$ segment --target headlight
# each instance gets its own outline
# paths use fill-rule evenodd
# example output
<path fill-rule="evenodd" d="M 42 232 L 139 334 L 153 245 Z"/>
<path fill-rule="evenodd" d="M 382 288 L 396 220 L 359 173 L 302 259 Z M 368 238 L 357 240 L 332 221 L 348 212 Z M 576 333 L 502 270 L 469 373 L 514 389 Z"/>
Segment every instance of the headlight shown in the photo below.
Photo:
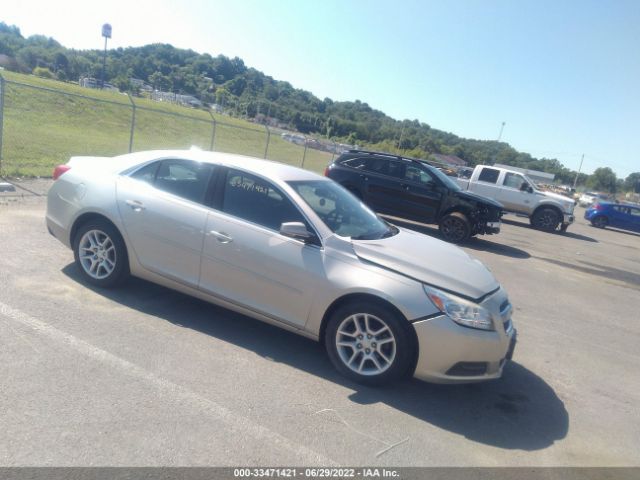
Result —
<path fill-rule="evenodd" d="M 483 307 L 475 303 L 463 299 L 448 293 L 423 285 L 425 292 L 436 307 L 455 322 L 463 326 L 478 329 L 494 331 L 495 329 L 492 317 L 489 311 Z"/>
<path fill-rule="evenodd" d="M 575 206 L 575 202 L 568 202 L 564 204 L 565 208 L 565 211 L 569 213 L 569 214 L 573 213 L 574 208 Z"/>

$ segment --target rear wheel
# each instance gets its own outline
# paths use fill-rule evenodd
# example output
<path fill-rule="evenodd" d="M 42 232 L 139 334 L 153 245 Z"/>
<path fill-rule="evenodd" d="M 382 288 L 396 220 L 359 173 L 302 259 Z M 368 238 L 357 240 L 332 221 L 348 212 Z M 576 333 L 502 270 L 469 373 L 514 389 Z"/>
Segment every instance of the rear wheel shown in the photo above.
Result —
<path fill-rule="evenodd" d="M 535 212 L 531 218 L 531 224 L 534 228 L 545 231 L 550 232 L 556 230 L 561 220 L 559 213 L 553 208 L 541 208 Z"/>
<path fill-rule="evenodd" d="M 76 234 L 73 246 L 75 262 L 84 278 L 90 283 L 99 287 L 107 288 L 115 286 L 122 282 L 129 275 L 128 259 L 125 245 L 119 231 L 105 220 L 94 220 L 81 225 Z"/>
<path fill-rule="evenodd" d="M 462 212 L 454 212 L 444 216 L 440 221 L 439 228 L 441 234 L 444 240 L 453 243 L 460 243 L 468 239 L 471 233 L 471 228 L 467 218 Z"/>
<path fill-rule="evenodd" d="M 410 333 L 410 324 L 391 308 L 366 302 L 356 302 L 339 308 L 329 320 L 325 334 L 325 344 L 330 360 L 340 373 L 356 382 L 371 385 L 379 385 L 396 381 L 404 377 L 412 364 L 416 349 Z"/>
<path fill-rule="evenodd" d="M 596 216 L 591 222 L 593 226 L 604 229 L 608 224 L 608 220 L 607 217 L 603 216 Z"/>

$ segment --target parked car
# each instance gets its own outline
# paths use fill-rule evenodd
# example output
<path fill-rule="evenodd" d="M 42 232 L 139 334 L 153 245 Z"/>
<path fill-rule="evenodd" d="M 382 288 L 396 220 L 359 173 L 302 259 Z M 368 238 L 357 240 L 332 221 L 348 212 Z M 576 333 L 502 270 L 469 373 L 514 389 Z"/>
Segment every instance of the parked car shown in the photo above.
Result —
<path fill-rule="evenodd" d="M 133 275 L 223 306 L 323 343 L 333 364 L 346 377 L 366 384 L 381 384 L 409 375 L 433 382 L 470 382 L 501 377 L 505 361 L 511 358 L 517 337 L 511 318 L 512 308 L 506 293 L 487 268 L 459 248 L 431 237 L 387 224 L 344 188 L 324 177 L 291 166 L 230 154 L 190 151 L 157 151 L 135 153 L 111 158 L 73 157 L 67 164 L 56 167 L 47 202 L 46 222 L 49 232 L 74 252 L 75 263 L 85 281 L 98 287 L 114 287 Z"/>
<path fill-rule="evenodd" d="M 574 213 L 575 202 L 571 199 L 559 194 L 539 190 L 533 181 L 520 172 L 491 166 L 477 165 L 474 170 L 469 180 L 457 178 L 458 184 L 465 190 L 495 199 L 504 205 L 505 211 L 529 217 L 532 227 L 546 231 L 555 231 L 558 227 L 564 232 L 575 219 Z"/>
<path fill-rule="evenodd" d="M 597 201 L 605 201 L 608 199 L 608 195 L 594 192 L 583 192 L 578 199 L 578 204 L 583 207 L 588 207 Z"/>
<path fill-rule="evenodd" d="M 584 219 L 589 220 L 594 227 L 603 228 L 609 226 L 625 230 L 640 232 L 640 206 L 636 205 L 611 203 L 609 202 L 599 202 L 594 204 L 585 211 Z"/>
<path fill-rule="evenodd" d="M 341 184 L 375 211 L 383 215 L 438 225 L 442 237 L 449 242 L 460 243 L 474 235 L 499 233 L 501 224 L 502 206 L 499 202 L 463 191 L 452 178 L 423 161 L 384 153 L 359 150 L 351 150 L 340 155 L 325 171 L 324 175 Z"/>

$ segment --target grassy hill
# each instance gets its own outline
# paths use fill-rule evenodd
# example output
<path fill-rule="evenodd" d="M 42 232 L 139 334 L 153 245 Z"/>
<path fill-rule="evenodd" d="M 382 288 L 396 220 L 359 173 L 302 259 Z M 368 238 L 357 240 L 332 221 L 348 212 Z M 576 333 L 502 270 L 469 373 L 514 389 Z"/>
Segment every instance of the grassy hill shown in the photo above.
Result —
<path fill-rule="evenodd" d="M 133 109 L 127 96 L 120 93 L 86 89 L 73 84 L 5 71 L 1 71 L 5 82 L 1 175 L 20 176 L 50 176 L 54 165 L 66 162 L 72 155 L 99 155 L 112 156 L 128 152 Z M 153 149 L 198 147 L 209 150 L 214 132 L 212 119 L 208 112 L 135 97 L 135 126 L 132 145 L 132 151 Z M 236 118 L 214 114 L 215 124 L 214 150 L 263 157 L 268 140 L 267 158 L 298 166 L 302 165 L 304 148 L 283 140 L 278 133 L 273 131 L 268 136 L 265 127 Z M 304 164 L 305 168 L 319 172 L 331 161 L 331 154 L 307 148 Z"/>

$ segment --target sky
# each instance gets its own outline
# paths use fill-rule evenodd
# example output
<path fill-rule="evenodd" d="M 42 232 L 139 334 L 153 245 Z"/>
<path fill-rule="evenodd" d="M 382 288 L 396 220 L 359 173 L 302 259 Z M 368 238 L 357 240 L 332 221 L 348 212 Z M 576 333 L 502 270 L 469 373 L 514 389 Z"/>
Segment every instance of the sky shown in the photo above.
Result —
<path fill-rule="evenodd" d="M 136 46 L 159 42 L 214 55 L 239 56 L 247 65 L 324 98 L 342 101 L 357 99 L 397 119 L 414 119 L 466 138 L 496 140 L 505 121 L 501 141 L 539 158 L 558 158 L 566 167 L 577 170 L 584 153 L 583 173 L 591 173 L 595 168 L 609 166 L 622 178 L 640 170 L 640 0 L 200 0 L 111 0 L 100 2 L 61 0 L 5 0 L 0 11 L 0 21 L 19 26 L 23 35 L 41 34 L 53 37 L 66 47 L 81 49 L 102 48 L 101 25 L 110 22 L 114 32 L 108 48 Z"/>

